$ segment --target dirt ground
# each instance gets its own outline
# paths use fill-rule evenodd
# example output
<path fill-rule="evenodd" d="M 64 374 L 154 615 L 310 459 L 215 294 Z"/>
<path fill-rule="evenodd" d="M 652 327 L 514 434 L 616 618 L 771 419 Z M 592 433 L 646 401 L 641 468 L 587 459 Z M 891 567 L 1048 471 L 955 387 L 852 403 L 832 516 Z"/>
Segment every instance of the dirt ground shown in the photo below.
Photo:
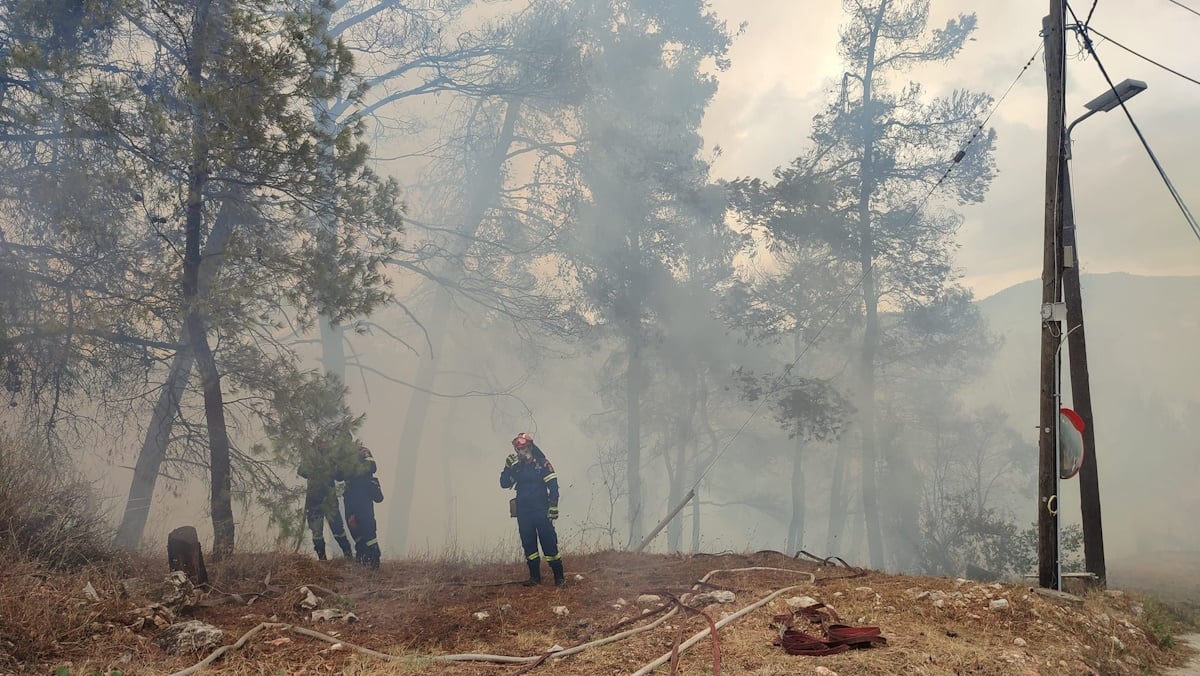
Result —
<path fill-rule="evenodd" d="M 1173 639 L 1174 626 L 1157 605 L 1135 595 L 1112 591 L 1086 594 L 1082 606 L 1033 595 L 1028 587 L 948 579 L 892 576 L 794 558 L 775 552 L 678 556 L 601 552 L 566 559 L 568 587 L 556 590 L 548 577 L 541 587 L 523 588 L 524 562 L 480 563 L 428 560 L 386 561 L 376 573 L 345 561 L 322 563 L 302 556 L 244 554 L 209 569 L 214 585 L 209 602 L 237 594 L 240 602 L 194 608 L 179 619 L 198 619 L 223 629 L 226 646 L 263 622 L 271 624 L 213 663 L 207 674 L 631 674 L 671 651 L 673 646 L 709 625 L 700 615 L 677 612 L 649 631 L 540 665 L 448 661 L 446 656 L 467 654 L 534 657 L 654 623 L 674 607 L 669 596 L 694 591 L 732 590 L 736 599 L 705 608 L 714 622 L 790 586 L 774 600 L 719 629 L 717 643 L 706 637 L 681 656 L 677 673 L 698 674 L 724 674 L 1160 674 L 1187 661 L 1193 649 Z M 0 673 L 125 674 L 173 674 L 199 662 L 208 652 L 172 657 L 152 641 L 159 627 L 130 628 L 135 608 L 160 600 L 153 591 L 122 597 L 119 575 L 97 570 L 57 580 L 8 569 L 0 581 Z M 879 626 L 887 645 L 823 657 L 791 656 L 772 642 L 778 635 L 771 618 L 790 611 L 785 599 L 804 595 L 833 607 L 846 624 Z M 40 644 L 41 659 L 29 659 L 35 607 L 18 612 L 20 584 L 33 587 L 22 596 L 70 609 L 68 620 L 81 626 Z M 303 585 L 321 597 L 321 607 L 353 612 L 357 622 L 315 621 L 298 606 Z M 132 566 L 150 590 L 161 590 L 165 565 L 147 560 Z M 298 633 L 295 626 L 329 635 L 329 641 Z M 661 601 L 637 603 L 641 594 L 658 594 Z M 81 591 L 91 581 L 95 599 Z M 653 673 L 672 674 L 668 664 Z M 708 586 L 695 584 L 709 573 Z"/>

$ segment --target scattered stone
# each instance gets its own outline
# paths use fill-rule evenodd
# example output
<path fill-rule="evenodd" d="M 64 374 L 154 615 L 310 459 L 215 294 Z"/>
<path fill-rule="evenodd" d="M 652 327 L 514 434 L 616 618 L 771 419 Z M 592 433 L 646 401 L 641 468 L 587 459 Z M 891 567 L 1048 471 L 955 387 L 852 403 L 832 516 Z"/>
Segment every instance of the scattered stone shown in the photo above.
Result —
<path fill-rule="evenodd" d="M 837 672 L 823 666 L 818 666 L 814 672 L 819 676 L 838 676 Z"/>
<path fill-rule="evenodd" d="M 789 607 L 793 609 L 806 608 L 817 604 L 819 602 L 808 596 L 799 596 L 786 599 L 786 602 Z"/>
<path fill-rule="evenodd" d="M 500 606 L 500 611 L 503 613 L 511 611 L 512 607 L 511 605 L 506 603 Z"/>
<path fill-rule="evenodd" d="M 1131 609 L 1135 616 L 1139 617 L 1144 614 L 1144 609 L 1143 605 L 1139 603 L 1136 603 L 1132 605 Z"/>
<path fill-rule="evenodd" d="M 835 598 L 840 598 L 844 596 L 843 592 L 838 591 L 833 594 L 834 599 Z"/>
<path fill-rule="evenodd" d="M 923 600 L 932 596 L 928 590 L 919 592 L 915 597 L 915 600 Z"/>
<path fill-rule="evenodd" d="M 554 644 L 554 645 L 550 647 L 547 651 L 552 653 L 554 652 L 558 652 L 564 650 L 562 646 L 558 644 Z"/>
<path fill-rule="evenodd" d="M 297 604 L 300 610 L 305 611 L 310 611 L 320 607 L 321 599 L 314 594 L 306 585 L 299 589 L 300 599 Z"/>
<path fill-rule="evenodd" d="M 623 607 L 629 604 L 624 598 L 618 598 L 614 603 L 614 607 Z"/>
<path fill-rule="evenodd" d="M 888 612 L 893 613 L 897 611 L 896 607 L 889 605 L 883 608 L 884 611 Z"/>
<path fill-rule="evenodd" d="M 940 609 L 944 608 L 945 603 L 945 599 L 935 599 L 932 603 L 933 607 Z"/>
<path fill-rule="evenodd" d="M 960 577 L 955 579 L 954 582 L 955 587 L 961 587 L 969 582 L 968 580 Z"/>
<path fill-rule="evenodd" d="M 173 571 L 166 578 L 164 584 L 166 590 L 162 599 L 162 604 L 170 608 L 177 613 L 195 606 L 199 602 L 201 594 L 185 573 L 181 571 Z"/>
<path fill-rule="evenodd" d="M 84 595 L 90 600 L 94 602 L 99 602 L 101 598 L 90 581 L 88 581 L 83 590 Z"/>
<path fill-rule="evenodd" d="M 1021 647 L 1025 647 L 1028 643 L 1022 638 L 1014 638 L 1014 645 Z"/>
<path fill-rule="evenodd" d="M 556 615 L 561 616 L 565 616 L 569 615 L 569 609 L 565 606 L 554 606 L 553 611 Z"/>
<path fill-rule="evenodd" d="M 948 598 L 948 595 L 944 592 L 940 590 L 936 590 L 931 592 L 930 593 L 930 598 L 935 601 L 944 600 Z"/>
<path fill-rule="evenodd" d="M 476 620 L 481 621 L 487 620 L 491 615 L 487 612 L 484 611 L 474 612 L 473 616 Z"/>
<path fill-rule="evenodd" d="M 1114 647 L 1119 651 L 1126 651 L 1126 645 L 1116 636 L 1111 636 L 1110 640 Z"/>
<path fill-rule="evenodd" d="M 340 610 L 332 609 L 312 610 L 311 617 L 312 621 L 330 621 L 341 618 L 343 615 Z"/>
<path fill-rule="evenodd" d="M 636 601 L 638 605 L 650 605 L 661 602 L 662 598 L 660 596 L 652 594 L 642 594 L 637 597 Z"/>
<path fill-rule="evenodd" d="M 277 647 L 285 645 L 291 643 L 292 639 L 285 637 L 281 637 L 265 642 L 269 645 Z"/>
<path fill-rule="evenodd" d="M 353 623 L 358 621 L 357 616 L 352 612 L 347 612 L 341 618 L 343 622 L 348 624 Z"/>
<path fill-rule="evenodd" d="M 210 651 L 221 644 L 224 634 L 221 629 L 198 620 L 190 620 L 185 622 L 173 624 L 165 629 L 152 641 L 171 655 L 182 655 Z"/>
<path fill-rule="evenodd" d="M 700 608 L 719 603 L 723 604 L 735 602 L 736 596 L 733 592 L 725 590 L 718 590 L 716 591 L 701 593 L 695 595 L 687 601 L 687 605 L 694 608 Z"/>
<path fill-rule="evenodd" d="M 577 581 L 582 581 L 585 579 L 583 575 L 579 574 L 575 574 L 574 576 L 574 580 Z"/>
<path fill-rule="evenodd" d="M 990 601 L 989 606 L 990 610 L 996 611 L 1000 611 L 1009 609 L 1010 607 L 1009 600 L 1001 598 Z"/>
<path fill-rule="evenodd" d="M 855 592 L 866 595 L 875 593 L 872 587 L 866 586 L 855 587 Z"/>
<path fill-rule="evenodd" d="M 1114 599 L 1123 599 L 1125 596 L 1125 592 L 1120 590 L 1114 590 L 1110 589 L 1104 591 L 1103 594 L 1108 597 Z"/>
<path fill-rule="evenodd" d="M 130 630 L 136 632 L 148 627 L 162 629 L 175 622 L 175 614 L 166 606 L 156 603 L 145 607 L 134 609 L 131 613 L 133 617 L 132 621 L 126 625 Z"/>
<path fill-rule="evenodd" d="M 341 642 L 332 644 L 329 648 L 318 651 L 318 654 L 327 654 L 339 651 L 345 648 Z"/>

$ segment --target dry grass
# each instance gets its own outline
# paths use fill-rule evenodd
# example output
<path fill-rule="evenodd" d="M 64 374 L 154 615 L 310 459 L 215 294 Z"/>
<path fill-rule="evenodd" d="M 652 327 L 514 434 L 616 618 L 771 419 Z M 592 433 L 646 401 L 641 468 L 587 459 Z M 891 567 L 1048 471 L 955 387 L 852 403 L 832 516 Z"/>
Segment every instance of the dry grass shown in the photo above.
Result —
<path fill-rule="evenodd" d="M 198 609 L 193 616 L 225 629 L 228 644 L 259 623 L 273 619 L 338 634 L 338 639 L 404 658 L 386 663 L 279 629 L 265 630 L 240 651 L 219 662 L 211 673 L 248 674 L 491 674 L 516 672 L 517 666 L 428 662 L 431 656 L 469 652 L 535 656 L 556 644 L 566 647 L 611 634 L 617 621 L 640 613 L 634 602 L 639 593 L 665 589 L 682 592 L 711 569 L 768 566 L 815 572 L 819 582 L 798 592 L 833 606 L 847 623 L 879 625 L 890 643 L 885 647 L 820 658 L 789 656 L 772 644 L 771 616 L 786 610 L 782 598 L 720 630 L 723 674 L 806 674 L 820 664 L 842 674 L 1151 674 L 1187 658 L 1182 649 L 1161 640 L 1150 626 L 1158 608 L 1130 595 L 1089 594 L 1082 608 L 1063 606 L 1030 594 L 1027 588 L 875 574 L 855 579 L 835 579 L 844 569 L 818 568 L 774 554 L 685 557 L 603 552 L 567 558 L 568 573 L 585 578 L 560 591 L 549 585 L 529 590 L 512 584 L 525 576 L 521 561 L 481 563 L 442 559 L 387 561 L 377 574 L 340 561 L 323 564 L 301 555 L 241 554 L 212 568 L 214 582 L 223 592 L 259 592 L 268 573 L 283 595 L 249 604 Z M 150 643 L 154 630 L 136 634 L 123 627 L 119 618 L 153 598 L 118 598 L 119 573 L 102 567 L 53 574 L 31 564 L 25 568 L 9 567 L 0 583 L 2 630 L 9 633 L 15 625 L 41 628 L 22 638 L 21 656 L 0 668 L 47 672 L 63 662 L 73 661 L 72 673 L 108 673 L 167 674 L 193 664 L 202 656 L 170 657 Z M 700 618 L 675 616 L 653 631 L 539 667 L 533 673 L 628 674 L 670 650 L 682 625 L 685 638 L 707 625 Z M 708 608 L 715 619 L 785 586 L 805 583 L 801 574 L 747 572 L 719 574 L 711 582 L 737 591 L 735 604 Z M 350 625 L 311 622 L 294 608 L 298 586 L 310 583 L 335 592 L 331 604 L 355 611 L 361 621 Z M 707 638 L 682 657 L 681 674 L 711 673 L 711 648 Z M 156 583 L 166 571 L 162 561 L 140 561 L 142 578 Z M 943 607 L 935 607 L 930 598 L 915 599 L 920 590 L 945 592 Z M 102 595 L 100 602 L 88 602 L 79 591 L 88 580 Z M 1008 598 L 1010 610 L 989 611 L 992 598 Z M 32 576 L 41 576 L 41 585 L 23 594 Z M 569 616 L 553 614 L 554 605 L 568 606 Z M 611 607 L 618 597 L 631 602 L 624 608 Z M 491 614 L 484 622 L 471 616 L 480 610 Z M 25 613 L 17 623 L 9 620 L 11 612 Z"/>

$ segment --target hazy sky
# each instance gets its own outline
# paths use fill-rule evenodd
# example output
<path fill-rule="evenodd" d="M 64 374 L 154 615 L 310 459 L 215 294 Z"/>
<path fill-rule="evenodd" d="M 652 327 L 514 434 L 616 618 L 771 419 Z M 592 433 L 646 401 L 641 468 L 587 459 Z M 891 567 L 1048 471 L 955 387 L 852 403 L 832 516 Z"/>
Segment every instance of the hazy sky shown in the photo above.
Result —
<path fill-rule="evenodd" d="M 724 153 L 715 167 L 719 176 L 764 175 L 803 151 L 813 115 L 823 106 L 842 70 L 836 52 L 837 31 L 843 20 L 842 3 L 835 0 L 712 0 L 712 7 L 734 27 L 743 21 L 749 24 L 732 49 L 733 68 L 720 76 L 720 88 L 703 129 L 709 145 L 720 144 Z M 1073 175 L 1081 259 L 1085 272 L 1200 273 L 1200 246 L 1162 184 L 1120 110 L 1082 122 L 1075 132 Z M 1045 152 L 1045 75 L 1040 54 L 991 120 L 998 133 L 997 160 L 999 171 L 984 204 L 967 208 L 958 261 L 967 282 L 981 297 L 1040 274 Z M 909 74 L 932 94 L 966 86 L 1000 97 L 1040 43 L 1041 19 L 1049 11 L 1046 0 L 992 0 L 988 2 L 933 0 L 934 24 L 958 12 L 976 12 L 980 23 L 974 39 L 956 60 Z M 1195 160 L 1200 143 L 1195 121 L 1200 88 L 1098 39 L 1096 49 L 1114 81 L 1135 77 L 1150 87 L 1128 106 L 1191 209 L 1200 211 L 1200 169 Z M 1099 0 L 1091 25 L 1114 40 L 1200 80 L 1200 51 L 1193 48 L 1200 18 L 1164 0 Z M 1085 111 L 1082 104 L 1108 89 L 1093 60 L 1083 60 L 1074 38 L 1068 38 L 1068 122 Z M 1092 3 L 1076 0 L 1076 12 L 1086 13 Z M 1200 10 L 1200 0 L 1189 0 Z"/>

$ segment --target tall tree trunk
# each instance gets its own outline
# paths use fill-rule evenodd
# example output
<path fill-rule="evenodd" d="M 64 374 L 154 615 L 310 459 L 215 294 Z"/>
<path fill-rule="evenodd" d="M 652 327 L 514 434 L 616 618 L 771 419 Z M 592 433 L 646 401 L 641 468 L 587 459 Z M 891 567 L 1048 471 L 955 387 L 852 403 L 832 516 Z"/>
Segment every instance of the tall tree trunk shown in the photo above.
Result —
<path fill-rule="evenodd" d="M 685 478 L 690 477 L 688 450 L 695 438 L 693 424 L 699 399 L 696 389 L 696 378 L 687 378 L 685 389 L 690 393 L 687 412 L 677 420 L 676 445 L 676 455 L 673 470 L 669 473 L 670 485 L 668 503 L 668 510 L 673 509 L 683 497 L 685 492 Z M 668 525 L 668 552 L 676 553 L 682 550 L 683 522 L 681 518 L 674 518 Z M 697 458 L 691 458 L 694 463 Z"/>
<path fill-rule="evenodd" d="M 424 327 L 433 352 L 428 360 L 421 360 L 414 382 L 417 389 L 412 390 L 401 431 L 398 458 L 393 480 L 391 507 L 388 514 L 388 549 L 403 556 L 407 551 L 415 475 L 431 398 L 430 392 L 434 387 L 438 353 L 444 340 L 452 305 L 449 291 L 439 287 L 432 315 Z M 440 277 L 451 280 L 459 278 L 458 271 L 451 267 L 466 252 L 470 240 L 478 230 L 501 185 L 503 167 L 513 140 L 522 105 L 520 98 L 507 101 L 505 115 L 495 148 L 476 173 L 460 237 L 456 237 L 449 245 L 451 260 L 446 263 Z"/>
<path fill-rule="evenodd" d="M 830 494 L 829 525 L 826 537 L 826 544 L 824 554 L 828 556 L 839 555 L 846 550 L 844 538 L 848 514 L 848 507 L 849 501 L 846 496 L 845 477 L 845 468 L 851 451 L 850 434 L 848 430 L 839 437 L 830 484 Z"/>
<path fill-rule="evenodd" d="M 870 205 L 875 189 L 873 158 L 875 135 L 873 111 L 872 88 L 875 65 L 875 50 L 881 23 L 887 7 L 887 0 L 881 0 L 870 35 L 863 78 L 863 95 L 861 123 L 864 144 L 860 172 L 860 192 L 858 205 L 860 260 L 862 275 L 862 290 L 865 308 L 865 328 L 859 366 L 859 412 L 863 443 L 862 448 L 861 488 L 867 541 L 871 568 L 883 569 L 884 556 L 877 491 L 876 468 L 878 457 L 875 394 L 875 362 L 880 336 L 877 281 L 873 265 L 875 247 Z"/>
<path fill-rule="evenodd" d="M 321 359 L 324 373 L 338 376 L 339 382 L 345 383 L 345 363 L 344 328 L 334 323 L 328 315 L 321 313 L 318 318 L 322 354 Z M 329 29 L 334 9 L 332 3 L 316 0 L 313 4 L 315 27 L 311 43 L 314 50 L 323 55 L 326 53 L 329 36 Z M 315 99 L 311 102 L 310 109 L 315 123 L 327 138 L 333 139 L 342 125 L 331 111 L 331 101 L 326 99 Z M 319 170 L 329 175 L 336 159 L 334 150 L 329 144 L 322 142 L 321 152 L 324 161 Z M 319 226 L 327 235 L 336 238 L 340 224 L 336 216 L 331 214 L 322 216 Z M 315 76 L 319 79 L 328 81 L 329 75 L 323 67 Z"/>
<path fill-rule="evenodd" d="M 795 440 L 795 446 L 793 455 L 791 485 L 792 511 L 789 527 L 786 551 L 790 555 L 795 553 L 803 547 L 805 520 L 805 482 L 802 462 L 803 448 L 803 443 L 799 435 Z"/>
<path fill-rule="evenodd" d="M 232 553 L 234 541 L 234 527 L 231 490 L 230 445 L 225 419 L 219 372 L 208 339 L 207 320 L 199 287 L 199 274 L 202 262 L 201 247 L 205 193 L 210 176 L 210 160 L 206 126 L 206 112 L 203 105 L 193 114 L 192 153 L 188 174 L 185 226 L 185 240 L 182 283 L 184 318 L 183 325 L 189 349 L 195 356 L 201 381 L 210 452 L 210 513 L 214 529 L 213 558 L 218 560 Z M 192 28 L 192 43 L 189 49 L 187 71 L 189 84 L 200 92 L 204 84 L 203 71 L 207 61 L 212 36 L 224 22 L 225 9 L 218 3 L 215 22 L 210 16 L 215 0 L 199 0 Z"/>
<path fill-rule="evenodd" d="M 640 398 L 641 380 L 643 375 L 642 348 L 639 331 L 632 330 L 626 338 L 628 361 L 625 375 L 627 427 L 627 464 L 626 468 L 628 508 L 627 513 L 629 532 L 627 546 L 632 546 L 643 539 L 643 501 L 640 470 L 641 458 L 640 432 L 641 422 Z M 636 315 L 634 321 L 640 323 L 640 319 Z"/>
<path fill-rule="evenodd" d="M 701 536 L 701 514 L 700 510 L 701 498 L 699 485 L 697 484 L 695 490 L 695 495 L 692 500 L 691 509 L 692 528 L 690 552 L 694 554 L 700 552 Z"/>
<path fill-rule="evenodd" d="M 125 510 L 114 540 L 115 546 L 128 550 L 135 550 L 140 546 L 157 482 L 173 429 L 177 410 L 187 386 L 195 360 L 194 355 L 186 348 L 187 335 L 181 335 L 182 346 L 173 357 L 166 379 L 159 393 L 135 466 Z M 237 222 L 243 219 L 237 208 L 239 196 L 224 201 L 203 250 L 198 282 L 200 298 L 207 298 L 220 271 L 224 249 Z"/>

